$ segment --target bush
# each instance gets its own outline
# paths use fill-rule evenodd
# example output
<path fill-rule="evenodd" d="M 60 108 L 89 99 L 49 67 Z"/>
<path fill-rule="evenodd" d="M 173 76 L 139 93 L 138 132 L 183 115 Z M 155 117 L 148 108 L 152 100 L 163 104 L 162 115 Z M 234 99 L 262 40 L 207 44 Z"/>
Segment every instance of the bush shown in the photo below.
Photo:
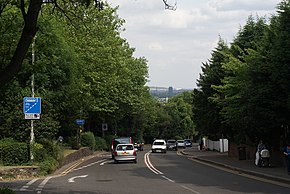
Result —
<path fill-rule="evenodd" d="M 55 159 L 59 161 L 63 157 L 62 155 L 62 151 L 60 146 L 57 142 L 57 141 L 50 140 L 46 139 L 42 139 L 40 142 L 43 146 L 48 156 L 52 156 Z"/>
<path fill-rule="evenodd" d="M 2 164 L 5 165 L 20 165 L 29 161 L 29 152 L 28 145 L 25 143 L 21 143 L 16 141 L 11 138 L 5 138 L 0 141 L 0 159 Z"/>
<path fill-rule="evenodd" d="M 57 168 L 59 164 L 59 162 L 55 159 L 52 157 L 47 157 L 44 161 L 39 164 L 40 170 L 41 171 L 40 174 L 42 175 L 46 175 L 51 173 L 55 171 Z"/>
<path fill-rule="evenodd" d="M 81 149 L 80 148 L 79 142 L 78 142 L 76 137 L 70 137 L 69 139 L 68 137 L 68 142 L 72 149 L 77 150 Z"/>
<path fill-rule="evenodd" d="M 108 150 L 108 148 L 106 140 L 100 137 L 95 137 L 96 141 L 96 150 Z"/>
<path fill-rule="evenodd" d="M 81 145 L 84 147 L 88 147 L 92 150 L 94 151 L 96 146 L 96 143 L 94 135 L 92 132 L 84 132 L 86 133 L 81 134 Z"/>

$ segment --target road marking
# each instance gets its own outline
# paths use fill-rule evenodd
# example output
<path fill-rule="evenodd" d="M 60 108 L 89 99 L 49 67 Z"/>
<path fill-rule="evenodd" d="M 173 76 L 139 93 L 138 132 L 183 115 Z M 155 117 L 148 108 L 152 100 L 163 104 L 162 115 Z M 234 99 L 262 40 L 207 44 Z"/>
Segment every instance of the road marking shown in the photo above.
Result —
<path fill-rule="evenodd" d="M 83 162 L 81 161 L 78 162 L 71 166 L 60 174 L 63 176 L 67 174 L 73 170 L 75 168 Z"/>
<path fill-rule="evenodd" d="M 75 182 L 74 179 L 79 178 L 85 178 L 89 175 L 79 175 L 81 176 L 76 176 L 69 179 L 68 180 L 69 183 L 71 183 Z"/>
<path fill-rule="evenodd" d="M 158 174 L 163 174 L 163 173 L 155 168 L 151 163 L 149 158 L 150 152 L 149 152 L 145 154 L 144 157 L 144 161 L 146 165 L 153 173 Z"/>
<path fill-rule="evenodd" d="M 74 171 L 80 170 L 91 166 L 96 164 L 101 163 L 107 160 L 108 159 L 102 159 L 104 160 L 100 160 L 89 164 L 78 168 L 74 169 Z"/>
<path fill-rule="evenodd" d="M 36 190 L 37 190 L 37 193 L 40 194 L 42 191 L 46 183 L 52 178 L 58 177 L 59 176 L 63 176 L 67 174 L 73 170 L 78 170 L 86 168 L 95 164 L 103 162 L 107 160 L 108 159 L 104 159 L 93 163 L 91 163 L 85 166 L 75 169 L 74 168 L 81 164 L 84 161 L 80 161 L 71 166 L 60 174 L 61 175 L 52 176 L 48 177 L 41 182 Z M 27 185 L 22 186 L 19 191 L 28 191 L 29 187 L 39 179 L 34 179 L 30 181 L 26 184 Z"/>
<path fill-rule="evenodd" d="M 39 185 L 37 189 L 36 189 L 38 194 L 40 194 L 42 191 L 47 182 L 52 178 L 57 177 L 55 176 L 52 176 L 45 178 Z"/>
<path fill-rule="evenodd" d="M 29 187 L 30 186 L 39 179 L 34 179 L 30 181 L 25 185 L 21 187 L 23 188 L 20 189 L 20 191 L 27 191 Z"/>
<path fill-rule="evenodd" d="M 167 178 L 169 177 L 163 176 L 162 175 L 163 178 L 173 183 L 175 183 L 175 181 L 171 179 Z"/>
<path fill-rule="evenodd" d="M 108 161 L 105 161 L 99 164 L 101 165 L 99 166 L 103 166 L 105 164 L 111 162 L 107 160 Z"/>
<path fill-rule="evenodd" d="M 144 156 L 144 160 L 147 167 L 154 173 L 158 175 L 162 175 L 161 177 L 166 180 L 173 183 L 177 183 L 175 181 L 169 178 L 164 175 L 163 174 L 163 173 L 155 168 L 150 161 L 149 157 L 150 153 L 151 152 L 147 152 Z M 187 190 L 195 194 L 200 194 L 199 192 L 192 189 L 183 185 L 179 185 L 178 183 L 178 185 Z"/>
<path fill-rule="evenodd" d="M 192 193 L 199 194 L 201 193 L 190 188 L 183 185 L 180 185 L 181 187 L 192 192 Z"/>

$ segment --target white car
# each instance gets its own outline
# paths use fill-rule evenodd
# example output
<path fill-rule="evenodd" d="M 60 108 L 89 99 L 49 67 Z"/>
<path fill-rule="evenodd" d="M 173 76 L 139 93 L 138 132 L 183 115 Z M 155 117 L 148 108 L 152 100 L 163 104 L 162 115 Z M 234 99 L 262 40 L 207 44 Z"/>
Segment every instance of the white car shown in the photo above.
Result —
<path fill-rule="evenodd" d="M 114 159 L 115 163 L 117 163 L 123 161 L 134 161 L 132 162 L 137 163 L 137 152 L 136 154 L 137 149 L 135 149 L 133 144 L 118 144 L 116 147 L 116 148 L 113 153 L 114 155 Z"/>
<path fill-rule="evenodd" d="M 177 140 L 177 147 L 179 148 L 182 147 L 180 148 L 185 148 L 186 147 L 185 142 L 184 140 Z"/>
<path fill-rule="evenodd" d="M 152 153 L 157 152 L 161 152 L 166 153 L 167 148 L 166 143 L 166 141 L 162 139 L 157 139 L 153 142 L 152 146 L 151 151 L 152 149 Z"/>

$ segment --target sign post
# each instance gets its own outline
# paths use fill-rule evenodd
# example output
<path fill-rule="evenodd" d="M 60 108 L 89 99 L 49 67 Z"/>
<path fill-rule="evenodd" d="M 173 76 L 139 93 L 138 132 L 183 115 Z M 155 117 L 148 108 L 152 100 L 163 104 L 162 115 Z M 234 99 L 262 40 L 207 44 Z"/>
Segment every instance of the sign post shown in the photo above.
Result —
<path fill-rule="evenodd" d="M 103 138 L 105 135 L 105 131 L 108 131 L 108 124 L 106 123 L 102 123 L 102 134 Z"/>
<path fill-rule="evenodd" d="M 79 128 L 77 130 L 77 143 L 79 146 L 80 142 L 80 135 L 82 131 L 83 127 L 84 123 L 85 125 L 85 120 L 83 119 L 76 119 L 75 121 L 78 126 L 79 124 Z"/>

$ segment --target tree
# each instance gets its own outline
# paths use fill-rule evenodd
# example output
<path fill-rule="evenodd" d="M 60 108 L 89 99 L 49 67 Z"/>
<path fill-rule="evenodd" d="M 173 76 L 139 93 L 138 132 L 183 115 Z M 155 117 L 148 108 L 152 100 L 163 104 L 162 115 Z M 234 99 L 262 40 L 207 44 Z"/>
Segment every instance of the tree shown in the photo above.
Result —
<path fill-rule="evenodd" d="M 40 12 L 44 5 L 50 4 L 50 11 L 58 13 L 66 17 L 73 23 L 74 20 L 78 21 L 78 15 L 73 11 L 77 10 L 77 7 L 90 7 L 92 3 L 99 10 L 104 9 L 104 3 L 100 0 L 77 0 L 73 1 L 67 0 L 62 1 L 54 0 L 21 0 L 17 1 L 13 0 L 2 0 L 0 3 L 0 20 L 7 10 L 13 9 L 16 11 L 20 11 L 22 15 L 23 23 L 19 40 L 16 40 L 17 44 L 13 50 L 13 54 L 9 60 L 2 64 L 0 64 L 0 89 L 14 78 L 13 77 L 17 75 L 22 68 L 23 61 L 25 58 L 32 41 L 36 34 L 38 30 L 38 20 Z M 86 12 L 83 10 L 82 15 Z M 166 1 L 163 2 L 166 3 Z"/>
<path fill-rule="evenodd" d="M 202 69 L 202 73 L 199 78 L 197 84 L 199 88 L 194 90 L 193 101 L 193 106 L 194 122 L 196 125 L 196 129 L 200 134 L 208 136 L 215 139 L 221 137 L 224 132 L 225 126 L 223 126 L 222 119 L 220 113 L 221 108 L 219 104 L 215 101 L 210 98 L 217 95 L 221 99 L 223 94 L 213 89 L 213 85 L 221 85 L 221 80 L 224 78 L 225 74 L 224 70 L 221 66 L 228 60 L 226 55 L 229 51 L 229 49 L 225 42 L 220 38 L 217 48 L 213 52 L 211 58 L 208 62 L 203 64 Z"/>
<path fill-rule="evenodd" d="M 168 104 L 166 104 L 166 108 L 168 112 L 172 119 L 170 129 L 169 129 L 167 138 L 173 138 L 178 136 L 184 138 L 191 138 L 195 136 L 196 134 L 195 129 L 195 125 L 193 121 L 192 104 L 193 97 L 193 93 L 191 92 L 185 92 L 180 94 L 169 99 Z"/>
<path fill-rule="evenodd" d="M 36 34 L 38 30 L 38 20 L 39 14 L 44 4 L 51 4 L 52 11 L 56 10 L 65 15 L 69 18 L 69 13 L 73 14 L 73 12 L 68 12 L 67 8 L 75 7 L 76 4 L 80 6 L 84 4 L 89 7 L 91 0 L 79 0 L 71 2 L 71 1 L 62 1 L 60 5 L 58 1 L 46 0 L 47 1 L 41 0 L 19 0 L 21 1 L 6 0 L 0 4 L 0 17 L 2 18 L 3 14 L 8 10 L 13 9 L 20 11 L 22 15 L 23 21 L 23 27 L 21 31 L 21 35 L 16 47 L 12 57 L 7 64 L 1 64 L 0 79 L 0 88 L 12 80 L 15 75 L 21 70 L 23 62 L 25 58 L 32 41 Z M 99 1 L 95 1 L 96 5 L 101 6 Z M 61 7 L 64 6 L 65 8 Z"/>
<path fill-rule="evenodd" d="M 268 114 L 272 115 L 266 108 L 270 106 L 267 101 L 260 99 L 270 99 L 268 87 L 271 85 L 265 84 L 266 80 L 263 73 L 263 68 L 260 66 L 265 64 L 264 61 L 263 56 L 258 53 L 257 50 L 267 28 L 264 18 L 257 18 L 256 22 L 253 17 L 249 17 L 245 26 L 241 28 L 230 48 L 230 52 L 227 53 L 228 61 L 222 65 L 225 73 L 226 73 L 220 85 L 212 86 L 215 90 L 222 94 L 222 98 L 215 96 L 212 99 L 220 104 L 221 108 L 220 114 L 221 114 L 226 124 L 230 126 L 232 131 L 230 134 L 234 142 L 245 142 L 250 138 L 251 142 L 254 142 L 259 132 L 257 131 L 264 131 L 261 126 L 267 126 L 266 123 L 261 122 L 261 118 L 263 118 Z"/>

